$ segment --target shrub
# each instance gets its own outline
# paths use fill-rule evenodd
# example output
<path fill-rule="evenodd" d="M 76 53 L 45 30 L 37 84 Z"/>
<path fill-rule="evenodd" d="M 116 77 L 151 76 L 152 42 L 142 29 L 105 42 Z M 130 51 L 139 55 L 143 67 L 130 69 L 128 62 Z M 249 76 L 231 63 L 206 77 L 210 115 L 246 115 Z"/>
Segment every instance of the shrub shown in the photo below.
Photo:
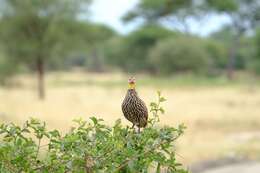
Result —
<path fill-rule="evenodd" d="M 255 43 L 256 48 L 255 46 L 256 51 L 255 56 L 252 62 L 251 63 L 251 67 L 256 74 L 260 75 L 260 28 L 258 28 L 256 32 Z"/>
<path fill-rule="evenodd" d="M 205 46 L 207 53 L 208 51 L 209 57 L 209 58 L 211 61 L 212 68 L 221 69 L 225 69 L 227 64 L 228 56 L 228 52 L 227 45 L 219 41 L 211 39 L 209 39 L 205 41 Z"/>
<path fill-rule="evenodd" d="M 181 168 L 181 164 L 176 161 L 174 147 L 174 143 L 183 133 L 184 128 L 183 124 L 176 128 L 170 127 L 160 127 L 156 126 L 159 120 L 159 114 L 164 112 L 163 108 L 159 105 L 166 100 L 159 94 L 159 98 L 157 103 L 151 103 L 151 113 L 152 117 L 149 121 L 149 125 L 140 133 L 138 133 L 128 127 L 124 127 L 119 119 L 111 128 L 103 124 L 103 120 L 92 117 L 90 123 L 81 119 L 74 121 L 77 125 L 70 130 L 67 134 L 63 135 L 57 130 L 47 131 L 46 124 L 35 119 L 28 120 L 23 126 L 18 126 L 14 124 L 2 124 L 0 127 L 1 140 L 0 149 L 0 173 L 7 173 L 26 172 L 35 173 L 45 173 L 50 172 L 57 173 L 74 172 L 78 173 L 89 172 L 112 172 L 116 173 L 123 172 L 133 173 L 142 172 L 148 172 L 148 169 L 153 169 L 159 173 L 162 168 L 167 169 L 167 172 L 180 173 L 188 172 Z M 47 141 L 47 145 L 42 145 L 42 140 Z"/>
<path fill-rule="evenodd" d="M 105 51 L 105 53 L 108 62 L 111 64 L 119 67 L 125 71 L 130 72 L 144 72 L 142 71 L 150 72 L 152 71 L 151 66 L 149 62 L 148 57 L 149 50 L 153 48 L 156 43 L 160 40 L 170 37 L 175 37 L 176 33 L 172 31 L 157 25 L 146 25 L 124 37 L 115 39 L 109 42 Z"/>
<path fill-rule="evenodd" d="M 208 55 L 204 48 L 203 50 L 203 45 L 200 40 L 199 40 L 195 38 L 183 37 L 179 37 L 177 38 L 172 38 L 160 41 L 150 53 L 150 60 L 152 64 L 154 64 L 157 71 L 165 74 L 169 74 L 175 72 L 185 72 L 189 71 L 194 72 L 200 72 L 207 69 L 208 65 Z"/>
<path fill-rule="evenodd" d="M 8 59 L 0 54 L 0 85 L 7 85 L 13 75 L 18 71 L 19 71 L 19 66 L 12 60 L 14 59 Z"/>

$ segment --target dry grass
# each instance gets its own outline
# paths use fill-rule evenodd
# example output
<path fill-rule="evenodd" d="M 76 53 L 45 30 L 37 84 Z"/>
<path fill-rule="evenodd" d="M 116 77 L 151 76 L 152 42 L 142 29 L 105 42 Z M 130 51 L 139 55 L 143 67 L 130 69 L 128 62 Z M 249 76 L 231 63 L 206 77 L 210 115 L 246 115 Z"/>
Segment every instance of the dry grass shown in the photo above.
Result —
<path fill-rule="evenodd" d="M 192 86 L 160 87 L 160 83 L 154 87 L 152 85 L 138 86 L 139 95 L 148 103 L 156 98 L 156 90 L 162 90 L 163 94 L 168 100 L 164 105 L 167 113 L 161 117 L 161 125 L 176 125 L 184 122 L 188 127 L 187 132 L 182 138 L 177 146 L 177 152 L 180 157 L 180 161 L 186 164 L 196 161 L 240 153 L 255 157 L 254 151 L 260 151 L 260 141 L 259 137 L 247 138 L 240 140 L 240 136 L 245 133 L 253 134 L 258 133 L 260 126 L 260 87 L 251 88 L 246 85 L 239 84 L 235 85 L 215 86 L 195 86 L 196 83 Z M 114 75 L 108 74 L 98 75 L 78 73 L 68 74 L 56 74 L 48 75 L 48 96 L 45 101 L 39 101 L 36 96 L 34 88 L 32 77 L 20 77 L 23 87 L 15 88 L 0 88 L 0 120 L 7 122 L 12 121 L 18 123 L 24 122 L 30 117 L 35 117 L 47 122 L 50 128 L 57 128 L 66 131 L 72 124 L 71 120 L 80 117 L 87 118 L 91 116 L 97 116 L 104 119 L 109 124 L 113 123 L 116 119 L 121 118 L 125 124 L 129 124 L 122 116 L 120 105 L 125 94 L 127 85 L 122 84 L 126 76 L 118 74 Z M 118 85 L 107 85 L 103 82 L 112 81 L 118 81 Z"/>

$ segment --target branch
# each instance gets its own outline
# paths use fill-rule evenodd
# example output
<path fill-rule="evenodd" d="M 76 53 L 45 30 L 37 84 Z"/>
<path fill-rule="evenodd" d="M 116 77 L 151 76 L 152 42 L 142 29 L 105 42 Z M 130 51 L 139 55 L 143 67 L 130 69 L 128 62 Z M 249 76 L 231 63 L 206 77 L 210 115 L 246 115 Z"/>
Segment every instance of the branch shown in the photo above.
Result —
<path fill-rule="evenodd" d="M 169 142 L 169 141 L 162 141 L 156 145 L 149 150 L 148 150 L 141 154 L 135 155 L 128 159 L 127 159 L 116 168 L 114 172 L 115 173 L 119 171 L 126 166 L 129 162 L 134 160 L 143 155 L 144 156 L 145 156 L 151 152 L 157 149 L 162 145 Z M 179 133 L 176 137 L 171 140 L 170 142 L 172 142 L 176 140 L 176 139 L 180 137 L 181 133 Z"/>
<path fill-rule="evenodd" d="M 41 145 L 40 147 L 41 141 L 42 138 L 39 138 L 38 140 L 38 144 L 36 154 L 35 159 L 36 161 L 39 153 L 39 152 Z"/>

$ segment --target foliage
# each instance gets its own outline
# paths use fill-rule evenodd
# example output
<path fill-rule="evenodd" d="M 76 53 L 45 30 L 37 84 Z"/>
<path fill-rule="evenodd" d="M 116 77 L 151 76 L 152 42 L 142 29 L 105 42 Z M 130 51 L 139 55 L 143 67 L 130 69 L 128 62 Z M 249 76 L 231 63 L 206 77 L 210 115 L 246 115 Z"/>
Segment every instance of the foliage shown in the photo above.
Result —
<path fill-rule="evenodd" d="M 238 8 L 238 2 L 237 4 L 236 0 L 232 0 L 220 1 L 210 0 L 206 0 L 206 2 L 209 6 L 218 11 L 236 11 Z"/>
<path fill-rule="evenodd" d="M 217 40 L 212 39 L 208 39 L 206 40 L 205 41 L 205 46 L 206 50 L 208 53 L 209 57 L 208 57 L 211 61 L 211 70 L 218 69 L 223 69 L 225 68 L 227 63 L 228 53 L 227 45 L 224 44 L 224 43 Z"/>
<path fill-rule="evenodd" d="M 231 0 L 221 1 L 209 0 L 205 0 L 204 4 L 206 8 L 203 8 L 207 11 L 212 11 L 212 10 L 216 12 L 225 13 L 231 20 L 230 26 L 238 33 L 236 34 L 243 34 L 247 31 L 253 28 L 253 29 L 259 24 L 260 18 L 260 4 L 258 0 Z"/>
<path fill-rule="evenodd" d="M 73 1 L 55 0 L 48 0 L 36 2 L 32 0 L 0 0 L 0 47 L 1 51 L 0 66 L 0 79 L 2 84 L 17 72 L 18 66 L 27 67 L 28 71 L 34 71 L 38 73 L 39 86 L 44 84 L 44 71 L 46 67 L 50 70 L 67 70 L 79 66 L 91 71 L 102 72 L 109 68 L 118 68 L 125 72 L 141 72 L 167 74 L 178 71 L 183 72 L 189 71 L 194 72 L 202 71 L 217 74 L 228 67 L 232 70 L 243 70 L 252 66 L 257 72 L 258 66 L 256 55 L 258 43 L 252 41 L 255 36 L 254 30 L 259 26 L 260 12 L 260 5 L 258 0 L 229 0 L 225 1 L 205 0 L 200 1 L 182 0 L 142 0 L 124 17 L 124 21 L 132 21 L 139 18 L 140 27 L 127 35 L 118 34 L 107 26 L 89 22 L 88 17 L 88 7 L 92 0 L 77 0 Z M 230 20 L 225 26 L 208 37 L 188 39 L 192 34 L 182 34 L 166 28 L 179 29 L 189 31 L 193 22 L 205 19 L 212 15 L 224 14 Z M 187 36 L 187 39 L 179 39 L 178 36 Z M 166 46 L 171 43 L 174 47 Z M 183 58 L 176 59 L 176 55 Z M 194 53 L 195 57 L 188 53 Z"/>
<path fill-rule="evenodd" d="M 210 38 L 221 42 L 225 44 L 229 44 L 232 40 L 232 36 L 234 35 L 234 31 L 233 31 L 232 27 L 231 27 L 227 25 L 228 26 L 224 26 L 220 29 L 210 34 Z"/>
<path fill-rule="evenodd" d="M 169 37 L 175 36 L 177 34 L 172 31 L 157 25 L 146 25 L 131 33 L 123 38 L 117 38 L 110 41 L 106 49 L 107 56 L 109 63 L 111 58 L 111 63 L 115 63 L 115 65 L 120 65 L 124 70 L 128 72 L 145 71 L 152 71 L 149 61 L 148 57 L 148 53 L 159 40 Z"/>
<path fill-rule="evenodd" d="M 63 135 L 57 130 L 47 131 L 46 124 L 35 119 L 28 120 L 23 126 L 18 126 L 12 123 L 0 125 L 1 142 L 0 145 L 0 172 L 5 173 L 27 172 L 34 173 L 40 172 L 44 173 L 51 172 L 57 173 L 72 172 L 127 172 L 148 172 L 149 169 L 156 169 L 158 173 L 163 169 L 173 173 L 187 173 L 176 160 L 175 156 L 174 143 L 183 133 L 185 128 L 182 124 L 176 128 L 170 127 L 161 127 L 157 126 L 160 113 L 165 113 L 160 104 L 166 100 L 158 91 L 158 102 L 151 102 L 151 111 L 152 117 L 149 121 L 149 125 L 140 133 L 135 132 L 135 130 L 123 126 L 120 120 L 117 120 L 114 125 L 110 127 L 104 124 L 103 120 L 91 117 L 89 122 L 81 119 L 75 120 L 76 126 L 71 129 L 67 134 Z"/>
<path fill-rule="evenodd" d="M 0 22 L 1 36 L 2 41 L 5 42 L 4 47 L 9 56 L 16 57 L 22 62 L 27 63 L 25 59 L 30 60 L 43 56 L 45 60 L 50 57 L 52 52 L 57 48 L 64 44 L 68 44 L 66 39 L 74 33 L 76 27 L 78 27 L 77 22 L 75 22 L 75 18 L 80 8 L 81 3 L 77 0 L 72 2 L 68 1 L 58 0 L 53 1 L 49 0 L 45 1 L 40 1 L 36 3 L 31 0 L 21 1 L 14 0 L 12 1 L 7 1 L 1 2 L 5 5 L 0 10 L 1 18 Z M 85 4 L 89 2 L 85 0 Z"/>
<path fill-rule="evenodd" d="M 253 69 L 255 72 L 255 73 L 260 74 L 260 28 L 259 28 L 256 33 L 256 36 L 254 41 L 255 41 L 256 48 L 255 57 L 252 61 L 252 64 L 251 65 Z"/>
<path fill-rule="evenodd" d="M 192 0 L 170 0 L 172 1 L 166 0 L 159 0 L 161 1 L 155 0 L 141 0 L 134 9 L 129 12 L 124 16 L 123 20 L 127 22 L 130 22 L 134 20 L 139 18 L 143 19 L 146 23 L 160 23 L 159 21 L 166 18 L 171 19 L 172 22 L 177 23 L 186 23 L 185 19 L 187 16 L 191 16 L 193 12 L 192 8 L 193 4 Z"/>
<path fill-rule="evenodd" d="M 0 55 L 0 85 L 6 85 L 9 81 L 9 80 L 14 74 L 18 70 L 17 63 L 9 61 L 7 59 Z"/>
<path fill-rule="evenodd" d="M 245 35 L 250 32 L 254 31 L 259 24 L 260 20 L 260 4 L 259 0 L 226 0 L 224 3 L 223 1 L 205 0 L 203 6 L 205 6 L 204 10 L 207 12 L 216 12 L 221 14 L 225 14 L 231 21 L 227 24 L 232 30 L 232 38 L 230 43 L 229 54 L 229 59 L 227 65 L 227 75 L 230 80 L 234 77 L 233 72 L 236 66 L 240 68 L 244 68 L 245 63 L 242 61 L 244 60 L 239 52 L 241 44 L 241 37 Z"/>
<path fill-rule="evenodd" d="M 227 26 L 220 30 L 211 34 L 211 39 L 205 39 L 208 43 L 209 48 L 215 50 L 210 50 L 216 53 L 215 55 L 222 55 L 222 59 L 221 57 L 219 57 L 216 65 L 222 68 L 226 67 L 228 57 L 230 53 L 230 49 L 232 46 L 232 38 L 234 34 L 234 32 L 230 26 Z M 246 69 L 250 67 L 254 60 L 256 48 L 256 42 L 254 42 L 254 40 L 255 36 L 241 36 L 240 40 L 239 49 L 237 50 L 236 57 L 236 61 L 234 65 L 235 69 Z"/>
<path fill-rule="evenodd" d="M 156 64 L 155 68 L 157 68 L 157 71 L 162 73 L 167 74 L 175 72 L 185 72 L 190 71 L 195 72 L 199 72 L 207 69 L 208 65 L 208 55 L 206 51 L 202 48 L 203 44 L 199 39 L 186 37 L 178 37 L 174 39 L 169 39 L 163 40 L 158 43 L 155 48 L 151 50 L 150 54 L 150 58 L 154 65 L 155 64 Z"/>
<path fill-rule="evenodd" d="M 150 19 L 163 16 L 165 15 L 169 15 L 171 13 L 176 13 L 182 8 L 184 8 L 190 5 L 191 5 L 192 1 L 188 0 L 178 0 L 172 1 L 164 0 L 160 1 L 154 0 L 143 0 L 141 1 L 140 1 L 136 8 L 132 11 L 131 11 L 126 15 L 124 19 L 127 21 L 139 16 L 143 16 L 147 18 L 148 19 Z"/>
<path fill-rule="evenodd" d="M 104 47 L 104 43 L 109 39 L 116 36 L 116 32 L 107 26 L 101 24 L 97 24 L 88 22 L 77 22 L 76 24 L 72 24 L 72 26 L 64 26 L 70 30 L 74 32 L 67 36 L 62 37 L 65 38 L 64 43 L 67 43 L 65 48 L 60 46 L 60 50 L 54 56 L 57 58 L 53 58 L 49 61 L 48 66 L 55 70 L 60 69 L 70 69 L 74 67 L 85 67 L 89 70 L 95 70 L 101 66 L 104 66 L 104 58 L 102 54 Z"/>
<path fill-rule="evenodd" d="M 0 41 L 6 55 L 11 58 L 15 59 L 15 61 L 26 65 L 30 70 L 34 70 L 38 75 L 38 83 L 39 97 L 43 98 L 45 94 L 44 85 L 44 74 L 46 62 L 55 57 L 58 53 L 62 54 L 71 50 L 70 48 L 75 46 L 78 44 L 73 43 L 73 38 L 79 29 L 81 24 L 76 20 L 80 12 L 81 14 L 83 5 L 86 11 L 91 0 L 77 0 L 73 1 L 55 0 L 36 1 L 32 0 L 18 1 L 20 0 L 2 0 L 0 10 Z"/>
<path fill-rule="evenodd" d="M 247 51 L 240 51 L 240 39 L 248 33 L 254 31 L 257 26 L 259 26 L 260 18 L 260 4 L 258 0 L 231 0 L 221 1 L 211 0 L 193 1 L 187 0 L 183 1 L 175 0 L 171 1 L 165 0 L 161 1 L 151 0 L 141 0 L 134 9 L 127 14 L 124 19 L 126 21 L 132 21 L 135 19 L 144 19 L 145 23 L 156 23 L 163 26 L 171 26 L 175 29 L 179 29 L 183 32 L 190 32 L 192 25 L 191 26 L 192 21 L 200 21 L 207 20 L 209 15 L 213 15 L 224 14 L 229 20 L 224 27 L 226 28 L 229 33 L 228 36 L 226 31 L 215 36 L 221 36 L 223 40 L 221 40 L 222 44 L 226 46 L 226 48 L 217 43 L 209 43 L 213 41 L 204 39 L 209 42 L 206 48 L 209 52 L 210 56 L 207 61 L 211 61 L 209 68 L 214 68 L 209 71 L 213 71 L 219 67 L 226 67 L 229 73 L 229 77 L 234 76 L 230 74 L 236 69 L 244 69 L 246 67 L 251 55 L 251 50 Z M 220 50 L 220 54 L 216 52 Z M 219 58 L 222 54 L 223 58 Z"/>
<path fill-rule="evenodd" d="M 116 67 L 120 69 L 125 68 L 126 64 L 125 60 L 128 59 L 124 56 L 129 56 L 124 53 L 127 51 L 126 48 L 125 37 L 121 36 L 116 36 L 111 38 L 106 41 L 104 46 L 105 62 L 108 66 Z"/>

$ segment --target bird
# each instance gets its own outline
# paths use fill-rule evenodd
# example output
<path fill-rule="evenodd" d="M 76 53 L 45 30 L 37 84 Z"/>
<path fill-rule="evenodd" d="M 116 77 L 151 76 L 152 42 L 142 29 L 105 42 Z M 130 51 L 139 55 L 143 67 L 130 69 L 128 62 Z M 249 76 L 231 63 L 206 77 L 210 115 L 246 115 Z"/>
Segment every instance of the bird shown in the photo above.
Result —
<path fill-rule="evenodd" d="M 148 116 L 148 110 L 144 101 L 140 99 L 135 88 L 136 81 L 134 77 L 130 77 L 128 80 L 128 89 L 125 97 L 122 103 L 121 107 L 125 118 L 133 124 L 132 126 L 133 130 L 136 125 L 138 127 L 138 131 L 140 134 L 140 128 L 143 128 L 147 126 Z"/>

